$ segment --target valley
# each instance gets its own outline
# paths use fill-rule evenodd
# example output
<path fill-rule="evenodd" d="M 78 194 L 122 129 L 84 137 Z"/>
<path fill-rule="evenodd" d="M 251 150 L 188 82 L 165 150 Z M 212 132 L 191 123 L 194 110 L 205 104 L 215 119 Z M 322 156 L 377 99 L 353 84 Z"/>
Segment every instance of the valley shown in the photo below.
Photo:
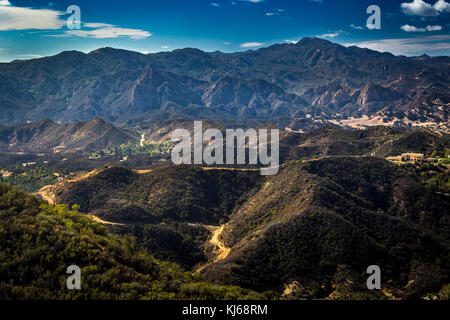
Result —
<path fill-rule="evenodd" d="M 448 218 L 449 192 L 449 137 L 447 133 L 421 129 L 411 130 L 377 127 L 361 130 L 325 127 L 308 133 L 282 131 L 280 135 L 280 173 L 271 177 L 260 176 L 258 168 L 206 166 L 173 166 L 168 161 L 133 168 L 127 161 L 114 164 L 104 163 L 96 169 L 69 174 L 60 181 L 37 190 L 35 194 L 50 205 L 74 207 L 107 230 L 108 234 L 136 238 L 137 244 L 159 259 L 176 263 L 212 284 L 237 286 L 258 292 L 274 292 L 288 299 L 330 299 L 381 298 L 403 299 L 410 296 L 437 296 L 446 291 L 450 226 Z M 375 263 L 382 265 L 385 276 L 385 293 L 369 293 L 364 290 L 364 266 Z M 384 159 L 405 152 L 424 152 L 424 161 L 393 163 Z M 81 156 L 67 153 L 65 163 L 70 165 L 71 157 Z M 425 158 L 435 159 L 426 163 Z M 102 163 L 103 158 L 94 160 Z"/>

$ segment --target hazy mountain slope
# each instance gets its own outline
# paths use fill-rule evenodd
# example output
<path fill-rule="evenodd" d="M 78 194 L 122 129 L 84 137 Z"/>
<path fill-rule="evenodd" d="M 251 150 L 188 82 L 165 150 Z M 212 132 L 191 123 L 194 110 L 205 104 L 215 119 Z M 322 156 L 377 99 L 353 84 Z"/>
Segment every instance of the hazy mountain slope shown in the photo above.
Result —
<path fill-rule="evenodd" d="M 365 269 L 374 264 L 381 266 L 384 288 L 395 295 L 410 294 L 422 294 L 439 290 L 448 280 L 449 262 L 448 258 L 450 226 L 448 213 L 449 201 L 448 197 L 427 192 L 415 179 L 404 174 L 395 166 L 383 160 L 372 158 L 343 158 L 289 164 L 277 175 L 268 179 L 263 188 L 246 202 L 231 218 L 220 237 L 226 247 L 230 247 L 231 251 L 225 259 L 207 266 L 202 272 L 210 279 L 223 283 L 234 283 L 255 288 L 272 288 L 283 291 L 286 285 L 295 284 L 296 289 L 292 294 L 297 297 L 343 297 L 365 291 Z"/>
<path fill-rule="evenodd" d="M 46 117 L 63 121 L 78 121 L 101 117 L 116 124 L 152 118 L 162 110 L 198 117 L 203 116 L 210 118 L 274 118 L 282 116 L 303 117 L 308 113 L 317 117 L 378 116 L 390 119 L 403 119 L 407 117 L 412 121 L 448 122 L 449 86 L 450 74 L 448 57 L 433 58 L 429 57 L 409 58 L 352 47 L 347 48 L 327 41 L 314 38 L 306 38 L 295 44 L 275 45 L 257 50 L 230 54 L 218 52 L 208 53 L 195 49 L 185 49 L 146 55 L 128 51 L 108 48 L 99 49 L 87 54 L 79 52 L 64 52 L 56 56 L 26 61 L 18 61 L 0 65 L 0 103 L 0 121 L 4 124 L 39 120 Z"/>
<path fill-rule="evenodd" d="M 9 127 L 0 127 L 0 141 L 5 149 L 16 151 L 41 152 L 70 152 L 83 151 L 90 152 L 99 150 L 126 143 L 139 141 L 137 137 L 122 129 L 117 128 L 101 119 L 97 118 L 90 121 L 70 124 L 59 124 L 47 119 L 45 119 L 39 122 Z"/>

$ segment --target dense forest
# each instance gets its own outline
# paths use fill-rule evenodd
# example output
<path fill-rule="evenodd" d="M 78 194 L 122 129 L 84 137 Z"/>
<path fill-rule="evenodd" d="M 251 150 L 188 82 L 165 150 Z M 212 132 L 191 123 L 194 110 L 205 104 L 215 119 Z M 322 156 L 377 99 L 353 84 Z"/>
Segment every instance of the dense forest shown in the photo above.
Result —
<path fill-rule="evenodd" d="M 55 184 L 58 180 L 58 176 L 52 171 L 44 167 L 37 166 L 32 168 L 21 168 L 17 166 L 13 170 L 10 176 L 4 177 L 0 177 L 0 182 L 15 186 L 27 192 L 34 192 L 47 185 Z"/>

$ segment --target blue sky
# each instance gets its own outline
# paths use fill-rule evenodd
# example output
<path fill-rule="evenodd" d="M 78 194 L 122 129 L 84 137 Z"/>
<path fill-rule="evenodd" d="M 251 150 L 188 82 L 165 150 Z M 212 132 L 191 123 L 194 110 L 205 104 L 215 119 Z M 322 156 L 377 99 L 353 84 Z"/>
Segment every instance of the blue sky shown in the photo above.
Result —
<path fill-rule="evenodd" d="M 128 1 L 98 0 L 40 1 L 0 0 L 0 61 L 10 61 L 16 59 L 27 59 L 53 55 L 65 50 L 91 51 L 97 48 L 107 46 L 144 52 L 170 51 L 178 48 L 193 47 L 208 51 L 234 52 L 258 48 L 276 43 L 294 42 L 306 36 L 315 36 L 346 45 L 356 45 L 382 51 L 389 51 L 395 54 L 418 55 L 425 53 L 432 55 L 450 55 L 450 3 L 445 0 L 382 0 L 211 0 L 166 0 Z M 365 26 L 369 15 L 365 12 L 369 5 L 378 5 L 381 10 L 381 30 L 370 30 Z M 70 5 L 77 5 L 81 11 L 81 30 L 69 30 L 65 21 L 70 15 L 65 12 Z"/>

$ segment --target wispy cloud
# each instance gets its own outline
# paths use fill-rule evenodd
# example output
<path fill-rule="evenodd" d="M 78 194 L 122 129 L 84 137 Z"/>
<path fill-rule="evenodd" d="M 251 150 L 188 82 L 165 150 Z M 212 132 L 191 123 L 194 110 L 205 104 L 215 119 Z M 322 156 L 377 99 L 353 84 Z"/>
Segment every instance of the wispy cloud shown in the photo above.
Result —
<path fill-rule="evenodd" d="M 221 6 L 217 3 L 213 2 L 209 4 L 211 5 L 210 6 L 216 7 L 220 7 Z"/>
<path fill-rule="evenodd" d="M 16 58 L 34 59 L 38 58 L 42 58 L 43 56 L 39 54 L 19 54 L 14 56 L 18 57 Z"/>
<path fill-rule="evenodd" d="M 263 46 L 266 43 L 254 42 L 248 42 L 246 43 L 242 43 L 240 46 L 240 47 L 245 48 L 251 48 Z"/>
<path fill-rule="evenodd" d="M 422 0 L 414 0 L 411 2 L 406 2 L 401 4 L 402 11 L 406 14 L 425 17 L 436 16 L 442 13 L 446 12 L 450 12 L 450 4 L 444 0 L 439 0 L 433 5 L 430 4 Z"/>
<path fill-rule="evenodd" d="M 328 33 L 320 35 L 315 36 L 318 38 L 333 38 L 337 37 L 343 33 L 346 33 L 342 30 L 340 30 L 330 33 Z"/>
<path fill-rule="evenodd" d="M 150 37 L 152 34 L 148 31 L 143 30 L 139 29 L 125 28 L 120 27 L 109 24 L 101 23 L 87 23 L 82 26 L 86 28 L 92 28 L 89 30 L 84 29 L 80 30 L 69 30 L 65 31 L 66 35 L 76 36 L 80 37 L 102 39 L 111 38 L 128 37 L 132 39 L 142 39 Z"/>
<path fill-rule="evenodd" d="M 0 10 L 0 31 L 15 30 L 44 29 L 53 29 L 51 30 L 60 29 L 66 22 L 60 17 L 66 13 L 48 9 L 37 9 L 22 7 L 17 7 L 13 6 L 7 1 L 1 1 Z"/>
<path fill-rule="evenodd" d="M 428 36 L 415 38 L 391 39 L 387 39 L 370 41 L 351 43 L 343 44 L 347 46 L 356 46 L 382 52 L 389 52 L 396 55 L 419 55 L 426 52 L 435 51 L 450 50 L 450 35 L 436 35 L 432 36 Z"/>
<path fill-rule="evenodd" d="M 109 27 L 113 27 L 113 25 L 105 23 L 84 23 L 83 26 L 89 28 L 96 28 Z"/>
<path fill-rule="evenodd" d="M 290 18 L 287 14 L 285 9 L 278 8 L 278 9 L 268 12 L 266 12 L 266 16 L 273 16 L 278 17 L 284 19 L 290 19 Z"/>
<path fill-rule="evenodd" d="M 412 26 L 407 24 L 402 26 L 401 25 L 401 29 L 406 32 L 423 32 L 438 31 L 442 30 L 442 26 L 437 25 L 433 26 L 429 25 L 425 27 L 420 27 Z"/>
<path fill-rule="evenodd" d="M 354 25 L 355 24 L 351 24 L 350 27 L 353 29 L 359 30 L 363 30 L 364 28 L 365 27 Z"/>
<path fill-rule="evenodd" d="M 62 17 L 67 13 L 49 9 L 38 9 L 23 7 L 15 7 L 8 1 L 0 0 L 0 31 L 21 30 L 57 30 L 61 29 L 66 25 L 66 21 Z M 105 23 L 85 23 L 82 30 L 66 30 L 62 33 L 58 34 L 43 35 L 50 37 L 61 37 L 76 36 L 88 38 L 95 38 L 99 39 L 108 38 L 128 37 L 132 39 L 143 39 L 151 36 L 151 32 L 139 29 L 125 28 Z"/>

